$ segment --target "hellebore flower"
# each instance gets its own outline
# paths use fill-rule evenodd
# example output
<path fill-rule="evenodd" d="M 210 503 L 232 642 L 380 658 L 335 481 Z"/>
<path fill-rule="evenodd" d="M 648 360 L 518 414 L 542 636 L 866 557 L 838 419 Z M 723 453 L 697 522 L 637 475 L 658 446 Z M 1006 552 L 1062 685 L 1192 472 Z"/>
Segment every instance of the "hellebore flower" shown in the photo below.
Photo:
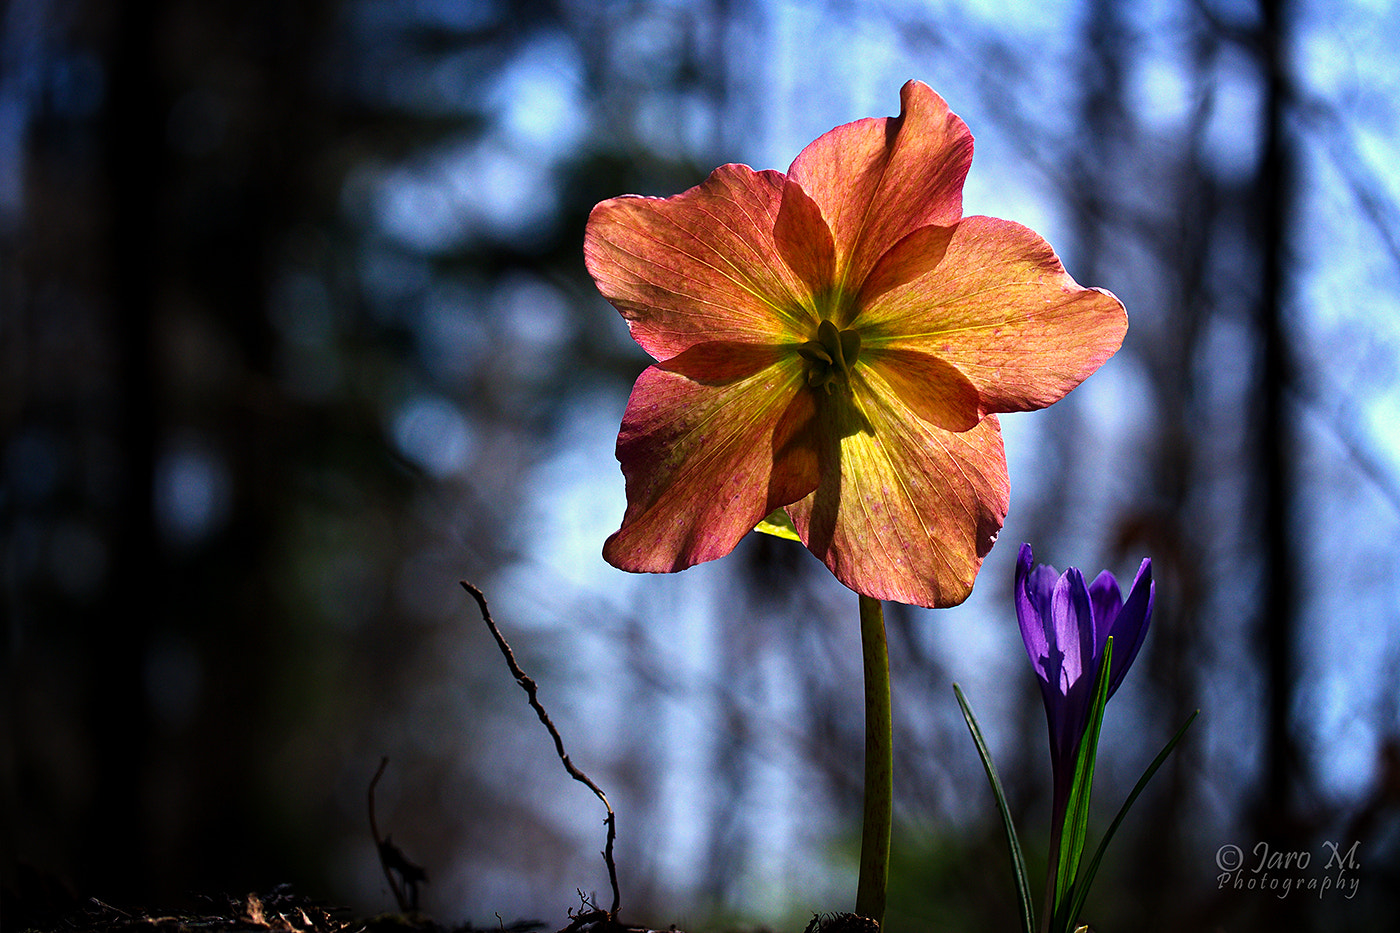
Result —
<path fill-rule="evenodd" d="M 1088 723 L 1095 685 L 1108 637 L 1113 636 L 1114 646 L 1108 684 L 1108 697 L 1115 693 L 1140 649 L 1149 625 L 1155 594 L 1150 559 L 1143 559 L 1125 601 L 1114 575 L 1105 570 L 1087 587 L 1079 570 L 1070 568 L 1060 576 L 1050 565 L 1033 566 L 1031 545 L 1021 544 L 1015 576 L 1016 613 L 1025 645 L 1039 680 L 1049 727 L 1054 793 L 1055 827 L 1068 799 L 1079 745 Z"/>
<path fill-rule="evenodd" d="M 797 536 L 847 587 L 869 597 L 932 607 L 962 602 L 1004 521 L 1010 495 L 997 413 L 1036 409 L 1054 403 L 1097 369 L 1121 344 L 1128 321 L 1112 293 L 1076 285 L 1047 243 L 1027 228 L 1001 219 L 962 216 L 962 188 L 972 158 L 972 136 L 942 98 L 921 82 L 902 87 L 900 116 L 842 124 L 804 148 L 786 174 L 724 164 L 696 187 L 668 199 L 622 196 L 599 203 L 589 217 L 584 244 L 585 262 L 601 293 L 623 314 L 634 340 L 656 360 L 637 380 L 624 415 L 616 450 L 626 481 L 627 506 L 620 529 L 605 542 L 604 558 L 628 572 L 671 572 L 723 556 L 765 517 L 784 508 Z"/>

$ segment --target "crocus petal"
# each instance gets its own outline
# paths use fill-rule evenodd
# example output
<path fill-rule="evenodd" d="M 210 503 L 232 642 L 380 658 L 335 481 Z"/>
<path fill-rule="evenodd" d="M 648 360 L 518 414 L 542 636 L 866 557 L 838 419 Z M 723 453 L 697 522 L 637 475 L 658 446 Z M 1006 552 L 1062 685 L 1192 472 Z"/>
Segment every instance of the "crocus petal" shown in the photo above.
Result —
<path fill-rule="evenodd" d="M 1080 287 L 1066 272 L 1051 247 L 1041 237 L 1019 224 L 987 217 L 969 217 L 957 224 L 937 269 L 905 285 L 886 292 L 860 311 L 863 338 L 868 349 L 905 348 L 935 355 L 957 367 L 978 388 L 983 412 L 1028 411 L 1053 404 L 1095 371 L 1120 346 L 1127 328 L 1126 313 L 1117 298 L 1104 290 Z"/>
<path fill-rule="evenodd" d="M 1090 598 L 1082 575 L 1078 569 L 1070 567 L 1057 579 L 1052 597 L 1052 616 L 1059 656 L 1062 660 L 1061 677 L 1056 694 L 1047 701 L 1047 719 L 1050 725 L 1053 766 L 1058 773 L 1072 768 L 1074 755 L 1086 725 L 1100 658 L 1094 651 Z"/>
<path fill-rule="evenodd" d="M 1030 544 L 1023 543 L 1019 551 L 1015 574 L 1014 594 L 1017 619 L 1026 649 L 1034 671 L 1043 683 L 1048 680 L 1044 662 L 1050 655 L 1050 632 L 1047 625 L 1049 619 L 1047 600 L 1032 587 L 1033 558 Z"/>
<path fill-rule="evenodd" d="M 1002 526 L 1009 503 L 1009 489 L 999 425 L 992 417 L 963 433 L 945 432 L 920 418 L 886 386 L 871 390 L 878 375 L 857 372 L 858 406 L 838 393 L 818 398 L 821 437 L 820 484 L 813 493 L 787 509 L 804 543 L 847 587 L 868 596 L 928 607 L 948 607 L 967 598 L 980 565 Z"/>
<path fill-rule="evenodd" d="M 670 572 L 726 555 L 765 515 L 808 494 L 817 484 L 817 459 L 809 434 L 814 417 L 813 394 L 805 388 L 801 366 L 775 363 L 739 380 L 712 386 L 655 366 L 647 368 L 638 379 L 628 403 L 617 444 L 617 455 L 626 478 L 627 506 L 621 529 L 605 542 L 604 557 L 617 568 L 635 572 Z"/>
<path fill-rule="evenodd" d="M 1122 599 L 1118 584 L 1113 574 L 1106 570 L 1101 572 L 1089 586 L 1089 596 L 1093 611 L 1095 654 L 1102 654 L 1108 636 L 1112 634 L 1111 627 L 1122 607 Z M 1119 643 L 1118 650 L 1123 650 L 1123 646 Z"/>
<path fill-rule="evenodd" d="M 1109 687 L 1110 695 L 1117 690 L 1145 640 L 1155 599 L 1155 585 L 1151 579 L 1151 559 L 1144 559 L 1139 568 L 1128 596 L 1114 620 L 1111 633 L 1116 641 Z"/>
<path fill-rule="evenodd" d="M 1048 565 L 1034 565 L 1032 548 L 1027 542 L 1020 546 L 1015 574 L 1014 596 L 1017 619 L 1032 667 L 1043 685 L 1052 685 L 1057 696 L 1060 690 L 1062 661 L 1055 656 L 1059 651 L 1057 634 L 1054 627 L 1051 601 L 1058 577 L 1054 568 Z M 1051 696 L 1046 697 L 1047 704 L 1051 702 Z"/>
<path fill-rule="evenodd" d="M 777 249 L 773 232 L 781 206 L 784 176 L 774 171 L 756 172 L 744 165 L 719 166 L 702 184 L 669 199 L 623 196 L 596 204 L 586 227 L 584 251 L 586 265 L 602 294 L 624 315 L 634 339 L 657 360 L 666 360 L 701 342 L 781 343 L 807 339 L 810 314 L 801 307 L 810 290 L 789 267 Z"/>
<path fill-rule="evenodd" d="M 1036 600 L 1043 617 L 1049 620 L 1051 611 L 1050 607 L 1051 599 L 1055 585 L 1060 576 L 1054 567 L 1050 565 L 1039 565 L 1031 572 L 1028 590 Z"/>
<path fill-rule="evenodd" d="M 897 117 L 861 120 L 834 128 L 807 146 L 793 162 L 788 174 L 819 206 L 836 242 L 837 283 L 857 289 L 878 259 L 912 230 L 931 225 L 946 226 L 956 223 L 962 215 L 962 187 L 972 160 L 973 138 L 962 120 L 951 113 L 945 101 L 926 84 L 910 80 L 901 90 L 901 114 Z"/>
<path fill-rule="evenodd" d="M 1060 692 L 1065 696 L 1087 677 L 1091 678 L 1097 674 L 1092 627 L 1092 610 L 1086 586 L 1078 569 L 1071 567 L 1057 580 L 1052 596 L 1052 614 L 1055 644 L 1064 654 Z"/>

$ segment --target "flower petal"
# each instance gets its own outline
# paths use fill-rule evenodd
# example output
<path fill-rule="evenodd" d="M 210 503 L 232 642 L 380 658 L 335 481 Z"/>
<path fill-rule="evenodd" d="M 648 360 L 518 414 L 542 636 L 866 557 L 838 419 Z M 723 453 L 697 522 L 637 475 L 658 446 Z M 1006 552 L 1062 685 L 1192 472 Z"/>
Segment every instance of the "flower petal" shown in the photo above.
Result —
<path fill-rule="evenodd" d="M 1111 633 L 1115 638 L 1115 647 L 1109 689 L 1110 697 L 1117 690 L 1145 640 L 1155 599 L 1155 585 L 1151 578 L 1151 559 L 1144 559 L 1141 563 L 1128 596 L 1113 622 Z"/>
<path fill-rule="evenodd" d="M 817 456 L 810 435 L 814 419 L 813 393 L 805 388 L 801 366 L 769 348 L 769 365 L 734 381 L 709 385 L 657 366 L 648 367 L 638 379 L 628 403 L 617 444 L 617 455 L 626 479 L 628 504 L 620 530 L 608 538 L 602 554 L 612 565 L 632 572 L 670 572 L 726 555 L 767 514 L 808 494 L 817 485 Z"/>
<path fill-rule="evenodd" d="M 856 303 L 857 308 L 869 307 L 875 300 L 888 291 L 911 282 L 936 269 L 942 262 L 956 230 L 956 225 L 943 226 L 925 226 L 911 232 L 896 243 L 880 257 L 862 283 Z"/>
<path fill-rule="evenodd" d="M 1019 551 L 1015 574 L 1014 596 L 1017 620 L 1027 652 L 1035 672 L 1042 682 L 1048 682 L 1048 672 L 1045 662 L 1050 656 L 1050 632 L 1047 627 L 1048 613 L 1043 613 L 1042 607 L 1048 608 L 1043 594 L 1036 592 L 1032 586 L 1032 549 L 1028 543 L 1023 543 Z"/>
<path fill-rule="evenodd" d="M 806 546 L 827 565 L 843 584 L 863 595 L 929 607 L 958 605 L 970 593 L 975 575 L 1001 528 L 1008 508 L 1009 489 L 999 425 L 994 417 L 985 419 L 969 431 L 951 434 L 922 420 L 868 368 L 852 374 L 859 404 L 840 392 L 817 398 L 821 434 L 819 487 L 812 494 L 787 508 Z"/>
<path fill-rule="evenodd" d="M 968 217 L 958 224 L 935 271 L 885 293 L 861 310 L 862 335 L 868 348 L 907 348 L 937 356 L 957 367 L 978 388 L 983 412 L 1032 410 L 1053 404 L 1095 371 L 1121 344 L 1128 325 L 1123 307 L 1116 297 L 1104 290 L 1081 287 L 1067 274 L 1050 245 L 1031 230 L 1012 222 L 986 217 Z"/>
<path fill-rule="evenodd" d="M 634 339 L 657 360 L 668 359 L 703 341 L 783 343 L 807 339 L 809 313 L 802 308 L 803 300 L 810 304 L 809 289 L 791 270 L 776 247 L 773 231 L 781 206 L 784 176 L 774 171 L 756 172 L 746 166 L 730 164 L 717 168 L 701 185 L 666 199 L 628 196 L 603 201 L 591 211 L 585 234 L 584 260 L 601 293 L 624 315 Z"/>
<path fill-rule="evenodd" d="M 1113 574 L 1106 570 L 1101 572 L 1089 586 L 1089 596 L 1093 612 L 1093 635 L 1096 654 L 1102 654 L 1108 637 L 1112 632 L 1112 626 L 1122 608 L 1122 599 L 1119 587 Z M 1123 646 L 1119 644 L 1119 651 L 1123 651 Z"/>
<path fill-rule="evenodd" d="M 772 346 L 724 341 L 709 341 L 695 344 L 685 351 L 658 364 L 658 368 L 685 376 L 693 381 L 709 385 L 726 385 L 751 376 L 774 364 L 781 350 Z"/>
<path fill-rule="evenodd" d="M 801 187 L 791 179 L 787 179 L 783 188 L 781 204 L 774 227 L 774 237 L 777 248 L 787 265 L 804 284 L 810 295 L 821 295 L 832 287 L 834 279 L 835 250 L 832 234 L 821 214 L 820 209 Z"/>
<path fill-rule="evenodd" d="M 1048 621 L 1051 617 L 1051 600 L 1056 583 L 1060 576 L 1053 566 L 1041 564 L 1035 567 L 1031 572 L 1028 590 L 1032 597 L 1038 600 L 1038 604 L 1042 615 Z"/>
<path fill-rule="evenodd" d="M 1015 602 L 1018 622 L 1041 692 L 1050 734 L 1052 762 L 1058 780 L 1064 756 L 1064 737 L 1070 717 L 1065 697 L 1064 652 L 1056 629 L 1052 601 L 1060 579 L 1052 566 L 1034 565 L 1031 545 L 1023 543 L 1019 552 L 1015 576 Z"/>
<path fill-rule="evenodd" d="M 793 162 L 788 174 L 818 204 L 835 240 L 838 282 L 856 289 L 883 254 L 914 229 L 931 225 L 952 225 L 962 216 L 962 187 L 972 160 L 973 139 L 964 122 L 950 111 L 945 101 L 924 83 L 909 80 L 901 90 L 901 114 L 897 117 L 864 119 L 837 127 L 808 145 Z"/>
<path fill-rule="evenodd" d="M 1077 568 L 1070 567 L 1057 580 L 1052 597 L 1052 613 L 1057 645 L 1062 659 L 1061 679 L 1056 698 L 1047 709 L 1047 718 L 1050 724 L 1053 769 L 1062 776 L 1073 769 L 1075 753 L 1086 725 L 1100 658 L 1094 651 L 1090 602 L 1083 576 Z"/>
<path fill-rule="evenodd" d="M 973 428 L 982 416 L 977 388 L 955 367 L 935 356 L 908 350 L 887 350 L 866 353 L 867 362 L 912 411 L 925 421 L 946 431 L 961 432 Z"/>
<path fill-rule="evenodd" d="M 1055 643 L 1064 654 L 1063 677 L 1061 692 L 1067 695 L 1088 676 L 1095 676 L 1098 658 L 1095 649 L 1092 627 L 1092 612 L 1088 593 L 1081 572 L 1076 568 L 1070 566 L 1057 582 L 1052 595 L 1052 613 Z"/>

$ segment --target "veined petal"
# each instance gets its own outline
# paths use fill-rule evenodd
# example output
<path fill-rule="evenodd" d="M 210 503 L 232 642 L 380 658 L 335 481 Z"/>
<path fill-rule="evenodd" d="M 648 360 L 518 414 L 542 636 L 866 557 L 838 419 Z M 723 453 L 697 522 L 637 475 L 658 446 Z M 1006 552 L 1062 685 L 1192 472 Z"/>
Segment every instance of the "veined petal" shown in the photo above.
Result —
<path fill-rule="evenodd" d="M 1093 635 L 1096 654 L 1102 654 L 1108 637 L 1112 632 L 1111 628 L 1122 607 L 1122 598 L 1116 579 L 1113 574 L 1106 570 L 1101 572 L 1088 587 L 1089 596 L 1093 612 Z"/>
<path fill-rule="evenodd" d="M 657 360 L 666 360 L 705 340 L 776 344 L 805 338 L 809 289 L 785 263 L 772 234 L 781 208 L 784 175 L 773 171 L 756 172 L 747 166 L 731 164 L 718 167 L 702 184 L 670 198 L 623 196 L 596 204 L 587 223 L 584 246 L 585 262 L 601 293 L 624 315 L 634 339 Z"/>
<path fill-rule="evenodd" d="M 1088 592 L 1078 568 L 1070 567 L 1057 581 L 1052 596 L 1052 613 L 1056 644 L 1064 655 L 1063 674 L 1060 690 L 1065 695 L 1082 682 L 1087 672 L 1091 678 L 1096 672 L 1097 659 L 1091 621 L 1091 607 Z"/>
<path fill-rule="evenodd" d="M 880 257 L 862 283 L 856 303 L 857 308 L 869 307 L 879 297 L 892 289 L 909 283 L 936 269 L 942 263 L 957 225 L 921 227 L 904 236 Z"/>
<path fill-rule="evenodd" d="M 781 204 L 774 227 L 774 236 L 777 248 L 787 265 L 805 285 L 810 295 L 817 296 L 831 289 L 834 281 L 835 255 L 833 237 L 816 204 L 797 183 L 788 178 L 784 184 Z"/>
<path fill-rule="evenodd" d="M 1150 622 L 1155 596 L 1155 585 L 1152 580 L 1150 559 L 1143 559 L 1128 595 L 1114 621 L 1110 632 L 1115 638 L 1115 647 L 1109 688 L 1110 696 L 1116 691 L 1143 644 Z"/>
<path fill-rule="evenodd" d="M 1017 619 L 1024 643 L 1034 671 L 1042 682 L 1048 681 L 1046 662 L 1051 653 L 1048 606 L 1048 598 L 1034 587 L 1032 579 L 1033 560 L 1031 545 L 1023 543 L 1019 551 L 1015 573 L 1014 596 Z"/>
<path fill-rule="evenodd" d="M 617 453 L 626 481 L 628 503 L 621 527 L 604 545 L 604 558 L 621 569 L 636 572 L 670 572 L 729 554 L 738 541 L 771 511 L 807 495 L 817 484 L 817 454 L 811 439 L 815 410 L 813 393 L 805 387 L 801 364 L 773 347 L 769 365 L 734 381 L 710 385 L 653 365 L 641 374 L 629 400 L 618 439 Z"/>
<path fill-rule="evenodd" d="M 868 348 L 897 348 L 917 350 L 938 357 L 957 367 L 978 389 L 982 412 L 1033 410 L 1053 404 L 1090 375 L 1120 347 L 1127 328 L 1126 313 L 1117 298 L 1104 290 L 1080 287 L 1065 271 L 1050 245 L 1031 230 L 1012 222 L 986 217 L 968 217 L 958 224 L 935 271 L 885 293 L 861 310 L 862 335 Z"/>
<path fill-rule="evenodd" d="M 818 205 L 832 233 L 836 250 L 837 284 L 857 289 L 882 255 L 911 231 L 931 225 L 947 226 L 956 223 L 962 215 L 962 187 L 972 160 L 973 140 L 964 122 L 950 111 L 944 99 L 922 82 L 908 81 L 901 90 L 901 114 L 897 117 L 864 119 L 837 127 L 808 145 L 794 161 L 788 173 Z"/>
<path fill-rule="evenodd" d="M 1046 710 L 1050 727 L 1052 748 L 1056 749 L 1051 759 L 1058 769 L 1073 768 L 1074 754 L 1084 730 L 1090 700 L 1097 675 L 1100 655 L 1096 654 L 1092 631 L 1090 598 L 1082 575 L 1078 568 L 1070 567 L 1057 579 L 1052 598 L 1052 616 L 1062 667 L 1056 689 L 1057 697 Z"/>
<path fill-rule="evenodd" d="M 787 508 L 806 546 L 826 564 L 843 584 L 863 595 L 929 607 L 958 605 L 970 593 L 975 575 L 1001 528 L 1008 508 L 1009 490 L 1000 429 L 995 417 L 986 418 L 965 433 L 950 433 L 921 420 L 894 392 L 872 390 L 858 370 L 852 381 L 858 392 L 859 406 L 839 394 L 817 398 L 821 431 L 820 484 L 813 493 Z"/>
<path fill-rule="evenodd" d="M 958 432 L 969 430 L 976 425 L 982 416 L 978 390 L 956 367 L 937 357 L 910 350 L 876 350 L 866 353 L 864 358 L 872 371 L 920 418 L 945 431 Z"/>
<path fill-rule="evenodd" d="M 682 375 L 696 382 L 714 386 L 726 385 L 751 376 L 774 364 L 784 351 L 778 347 L 763 345 L 717 341 L 699 343 L 659 364 L 658 368 Z"/>

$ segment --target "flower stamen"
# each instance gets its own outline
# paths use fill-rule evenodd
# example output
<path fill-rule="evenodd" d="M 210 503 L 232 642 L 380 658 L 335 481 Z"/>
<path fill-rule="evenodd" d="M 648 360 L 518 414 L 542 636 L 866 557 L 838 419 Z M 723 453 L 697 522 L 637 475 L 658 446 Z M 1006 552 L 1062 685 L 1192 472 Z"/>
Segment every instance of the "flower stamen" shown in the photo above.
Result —
<path fill-rule="evenodd" d="M 861 342 L 860 333 L 851 329 L 840 330 L 830 319 L 823 319 L 818 326 L 816 338 L 801 345 L 797 351 L 808 364 L 807 381 L 812 388 L 822 388 L 829 394 L 834 386 L 847 384 L 851 370 L 858 358 Z"/>

